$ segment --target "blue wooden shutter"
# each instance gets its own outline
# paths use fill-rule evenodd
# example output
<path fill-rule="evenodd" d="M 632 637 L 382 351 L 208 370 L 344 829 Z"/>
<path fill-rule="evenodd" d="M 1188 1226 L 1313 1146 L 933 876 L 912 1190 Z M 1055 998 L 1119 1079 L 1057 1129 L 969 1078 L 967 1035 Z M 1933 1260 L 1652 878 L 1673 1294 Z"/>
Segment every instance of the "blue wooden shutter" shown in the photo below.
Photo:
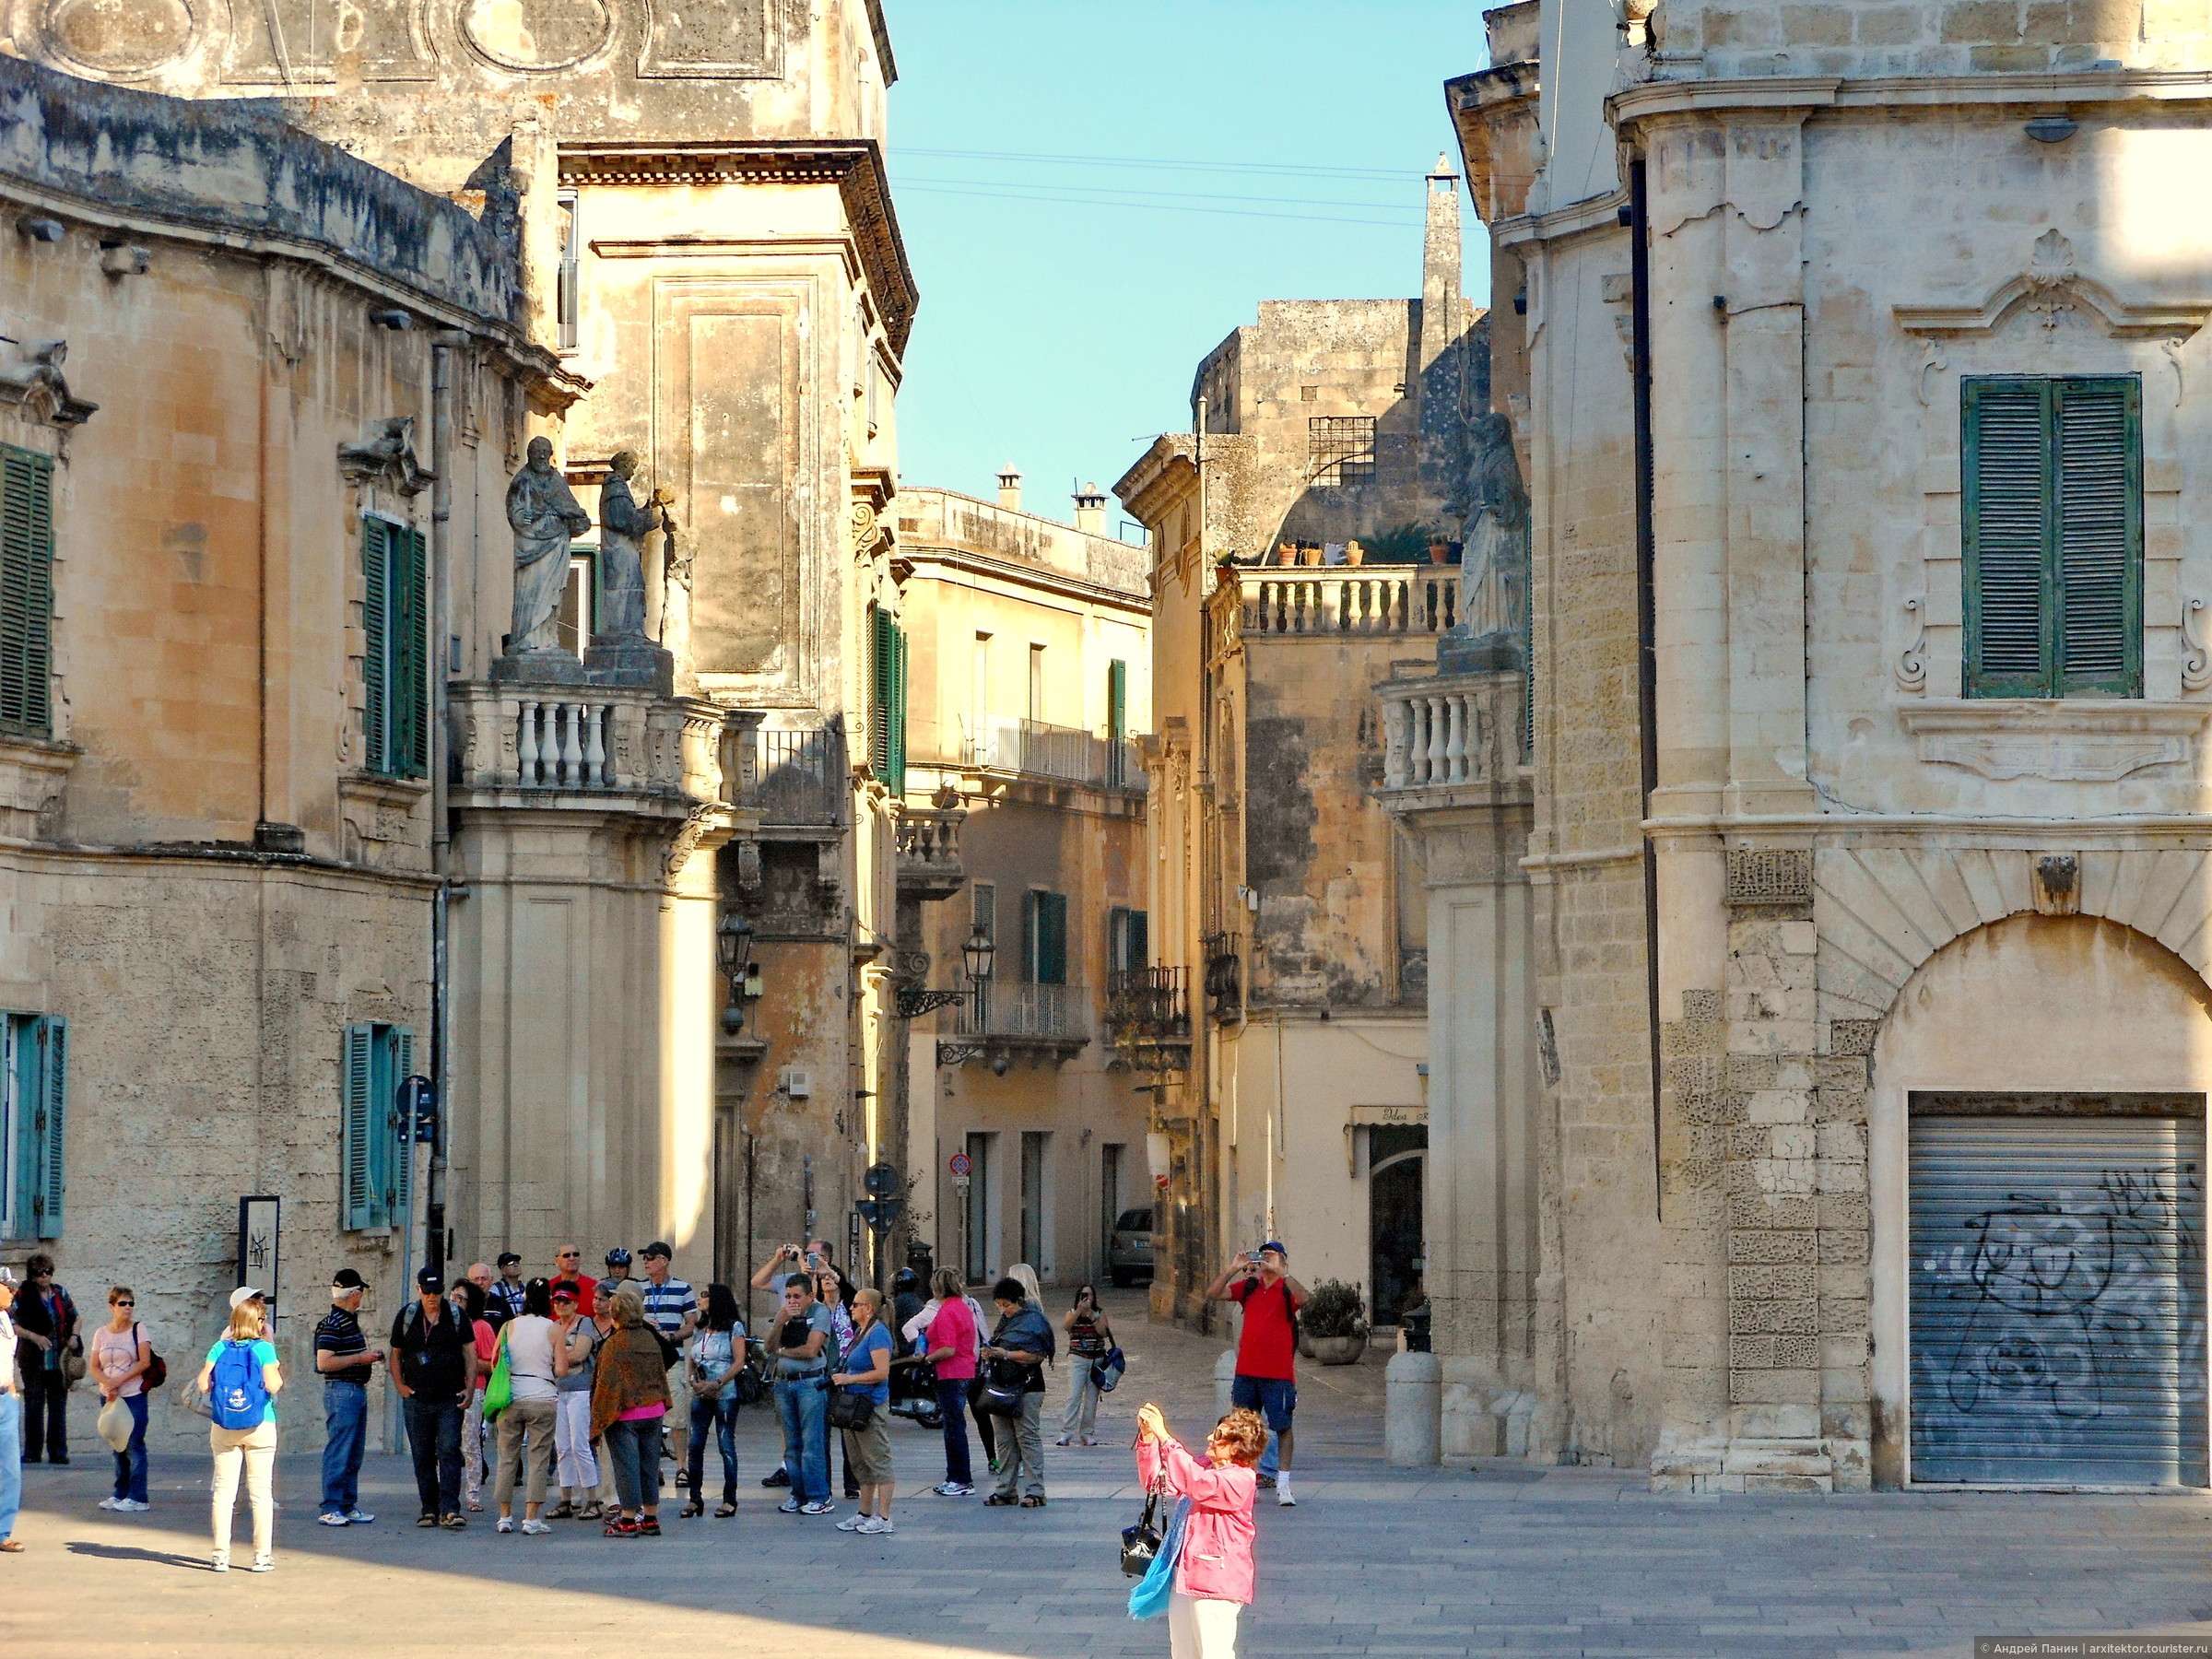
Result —
<path fill-rule="evenodd" d="M 2128 379 L 2057 382 L 2054 428 L 2057 581 L 2061 605 L 2058 695 L 2141 696 L 2141 497 L 2139 382 Z"/>
<path fill-rule="evenodd" d="M 53 510 L 51 457 L 0 444 L 0 728 L 40 737 L 51 736 Z"/>
<path fill-rule="evenodd" d="M 365 641 L 363 660 L 365 764 L 370 771 L 388 773 L 394 770 L 390 726 L 392 618 L 390 602 L 391 526 L 371 517 L 362 521 L 362 554 L 364 586 L 363 624 Z"/>
<path fill-rule="evenodd" d="M 1033 893 L 1037 936 L 1035 982 L 1042 984 L 1064 985 L 1067 982 L 1067 897 L 1056 892 Z"/>
<path fill-rule="evenodd" d="M 417 530 L 394 528 L 388 530 L 391 641 L 389 770 L 395 775 L 426 777 L 429 761 L 427 567 L 425 537 Z"/>
<path fill-rule="evenodd" d="M 374 1026 L 356 1023 L 345 1028 L 341 1077 L 341 1154 L 340 1192 L 344 1228 L 356 1230 L 383 1225 L 385 1218 L 375 1150 L 381 1116 L 372 1111 Z"/>
<path fill-rule="evenodd" d="M 37 1164 L 32 1204 L 35 1236 L 42 1240 L 59 1239 L 64 1227 L 65 1182 L 66 1071 L 67 1037 L 65 1018 L 49 1016 L 35 1020 L 38 1083 L 35 1124 Z"/>
<path fill-rule="evenodd" d="M 394 1225 L 404 1225 L 410 1212 L 412 1177 L 415 1164 L 413 1125 L 403 1121 L 399 1087 L 413 1074 L 412 1055 L 414 1033 L 408 1027 L 386 1027 L 382 1030 L 384 1055 L 382 1084 L 389 1128 L 384 1137 L 388 1161 L 390 1218 Z"/>

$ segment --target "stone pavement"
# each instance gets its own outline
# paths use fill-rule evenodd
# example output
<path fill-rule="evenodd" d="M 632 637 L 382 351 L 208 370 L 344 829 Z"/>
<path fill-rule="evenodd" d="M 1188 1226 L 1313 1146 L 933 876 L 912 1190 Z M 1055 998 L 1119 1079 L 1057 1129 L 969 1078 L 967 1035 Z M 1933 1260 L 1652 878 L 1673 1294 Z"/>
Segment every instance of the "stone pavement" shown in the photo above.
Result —
<path fill-rule="evenodd" d="M 205 1463 L 183 1455 L 156 1457 L 152 1512 L 123 1518 L 96 1510 L 107 1462 L 80 1398 L 76 1467 L 26 1470 L 25 1555 L 0 1558 L 0 1653 L 6 1659 L 154 1654 L 234 1659 L 360 1652 L 444 1659 L 554 1653 L 724 1653 L 744 1659 L 978 1659 L 986 1655 L 1166 1654 L 1165 1623 L 1129 1621 L 1115 1536 L 1139 1507 L 1126 1446 L 1136 1405 L 1153 1396 L 1193 1434 L 1210 1418 L 1212 1342 L 1143 1324 L 1138 1295 L 1111 1300 L 1133 1367 L 1100 1424 L 1109 1447 L 1047 1453 L 1052 1505 L 1041 1512 L 901 1495 L 896 1536 L 867 1540 L 777 1513 L 757 1478 L 775 1462 L 770 1412 L 746 1414 L 740 1517 L 678 1522 L 666 1502 L 664 1539 L 618 1542 L 570 1523 L 546 1539 L 495 1535 L 488 1513 L 459 1536 L 415 1529 L 411 1477 L 398 1458 L 372 1459 L 366 1482 L 375 1526 L 335 1531 L 314 1525 L 314 1461 L 280 1458 L 277 1571 L 216 1577 L 206 1571 Z M 1601 1654 L 1802 1659 L 1900 1653 L 1963 1659 L 1976 1633 L 2212 1632 L 2212 1499 L 1891 1494 L 1833 1498 L 1655 1499 L 1627 1473 L 1491 1464 L 1472 1472 L 1391 1470 L 1380 1461 L 1381 1356 L 1347 1371 L 1310 1369 L 1302 1382 L 1297 1509 L 1260 1508 L 1260 1601 L 1245 1623 L 1245 1655 Z M 913 1489 L 943 1474 L 937 1437 L 901 1423 L 894 1432 L 896 1464 Z"/>

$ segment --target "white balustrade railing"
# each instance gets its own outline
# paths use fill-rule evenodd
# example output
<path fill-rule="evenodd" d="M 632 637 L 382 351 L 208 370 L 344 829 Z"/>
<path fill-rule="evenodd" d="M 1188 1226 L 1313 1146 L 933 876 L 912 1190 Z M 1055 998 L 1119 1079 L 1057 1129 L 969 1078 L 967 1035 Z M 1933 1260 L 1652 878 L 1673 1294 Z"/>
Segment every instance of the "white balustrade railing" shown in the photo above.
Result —
<path fill-rule="evenodd" d="M 1509 749 L 1517 755 L 1517 723 L 1520 717 L 1519 673 L 1508 673 L 1393 682 L 1378 688 L 1385 722 L 1384 788 L 1416 789 L 1500 781 L 1506 771 L 1503 759 Z"/>
<path fill-rule="evenodd" d="M 608 761 L 608 726 L 614 712 L 610 702 L 524 699 L 520 705 L 516 741 L 518 781 L 522 785 L 594 789 L 614 786 Z"/>

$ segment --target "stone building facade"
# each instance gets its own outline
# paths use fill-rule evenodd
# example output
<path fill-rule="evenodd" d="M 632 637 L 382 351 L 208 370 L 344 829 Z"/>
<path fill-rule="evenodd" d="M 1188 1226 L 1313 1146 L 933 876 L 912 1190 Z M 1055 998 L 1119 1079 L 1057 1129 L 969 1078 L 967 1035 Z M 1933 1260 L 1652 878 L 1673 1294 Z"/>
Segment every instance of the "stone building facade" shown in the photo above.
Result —
<path fill-rule="evenodd" d="M 1447 1453 L 1509 1450 L 1486 1426 L 1512 1390 L 1530 1392 L 1526 1454 L 1647 1465 L 1665 1490 L 1823 1490 L 1910 1484 L 2204 1486 L 2207 1479 L 2202 1239 L 2207 940 L 2204 490 L 2203 323 L 2212 314 L 2212 251 L 2167 197 L 2202 168 L 2204 19 L 2184 13 L 1798 6 L 1596 8 L 1544 2 L 1489 12 L 1491 66 L 1446 88 L 1494 255 L 1493 395 L 1512 423 L 1531 495 L 1534 695 L 1528 1036 L 1541 1088 L 1528 1100 L 1431 1078 L 1431 1109 L 1478 1127 L 1462 1179 L 1485 1191 L 1529 1190 L 1530 1318 L 1510 1343 L 1466 1324 L 1444 1352 Z M 1448 818 L 1402 794 L 1399 818 L 1434 846 Z M 1457 1018 L 1502 1031 L 1501 1002 Z"/>
<path fill-rule="evenodd" d="M 1430 948 L 1420 870 L 1374 796 L 1383 779 L 1386 736 L 1369 688 L 1434 662 L 1437 639 L 1457 625 L 1462 572 L 1447 561 L 1466 521 L 1473 418 L 1488 398 L 1485 319 L 1461 294 L 1457 175 L 1442 164 L 1426 182 L 1429 225 L 1419 300 L 1268 302 L 1200 364 L 1193 385 L 1193 432 L 1162 437 L 1114 488 L 1153 538 L 1155 735 L 1149 743 L 1156 1004 L 1125 1010 L 1141 1030 L 1167 1182 L 1156 1225 L 1155 1313 L 1205 1323 L 1215 1316 L 1198 1298 L 1230 1251 L 1282 1236 L 1305 1283 L 1334 1277 L 1360 1287 L 1377 1321 L 1391 1324 L 1422 1293 Z"/>
<path fill-rule="evenodd" d="M 951 791 L 968 803 L 959 838 L 966 888 L 923 920 L 926 954 L 906 963 L 912 983 L 964 996 L 913 1021 L 909 1041 L 909 1190 L 918 1241 L 981 1284 L 1026 1261 L 1047 1285 L 1106 1280 L 1106 1238 L 1122 1210 L 1149 1204 L 1146 1105 L 1108 1015 L 1116 977 L 1149 962 L 1144 830 L 1146 777 L 1135 740 L 1150 727 L 1151 658 L 1146 550 L 1105 535 L 1103 492 L 1078 494 L 1072 525 L 1021 507 L 1018 476 L 1006 474 L 995 502 L 935 488 L 902 488 L 897 501 L 904 623 L 911 647 L 907 799 L 916 806 Z M 979 1004 L 963 953 L 979 927 L 994 945 Z M 965 1182 L 951 1171 L 956 1154 L 971 1159 Z"/>

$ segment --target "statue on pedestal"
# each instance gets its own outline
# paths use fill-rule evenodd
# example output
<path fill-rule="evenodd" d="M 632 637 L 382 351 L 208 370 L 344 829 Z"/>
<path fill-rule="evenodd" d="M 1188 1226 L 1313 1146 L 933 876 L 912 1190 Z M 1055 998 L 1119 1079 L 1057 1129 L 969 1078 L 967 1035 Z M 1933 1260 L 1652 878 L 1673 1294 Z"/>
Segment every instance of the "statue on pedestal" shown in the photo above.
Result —
<path fill-rule="evenodd" d="M 625 449 L 612 456 L 610 476 L 601 488 L 600 609 L 592 641 L 594 648 L 644 644 L 645 593 L 642 556 L 643 538 L 663 523 L 655 493 L 654 503 L 640 508 L 629 484 L 639 468 L 639 456 Z"/>
<path fill-rule="evenodd" d="M 1474 452 L 1467 477 L 1469 510 L 1463 535 L 1459 628 L 1472 641 L 1498 635 L 1518 641 L 1524 617 L 1529 563 L 1529 500 L 1522 479 L 1509 420 L 1502 415 L 1486 412 L 1473 423 Z"/>
<path fill-rule="evenodd" d="M 659 642 L 688 673 L 691 619 L 693 556 L 688 551 L 679 550 L 672 512 L 674 494 L 664 487 L 653 491 L 652 507 L 658 511 L 662 532 L 663 593 Z"/>
<path fill-rule="evenodd" d="M 513 535 L 516 566 L 511 636 L 507 654 L 512 658 L 560 651 L 555 625 L 568 578 L 569 550 L 573 538 L 588 531 L 592 523 L 552 463 L 553 445 L 541 435 L 530 440 L 525 465 L 512 478 L 506 496 L 506 514 Z"/>

